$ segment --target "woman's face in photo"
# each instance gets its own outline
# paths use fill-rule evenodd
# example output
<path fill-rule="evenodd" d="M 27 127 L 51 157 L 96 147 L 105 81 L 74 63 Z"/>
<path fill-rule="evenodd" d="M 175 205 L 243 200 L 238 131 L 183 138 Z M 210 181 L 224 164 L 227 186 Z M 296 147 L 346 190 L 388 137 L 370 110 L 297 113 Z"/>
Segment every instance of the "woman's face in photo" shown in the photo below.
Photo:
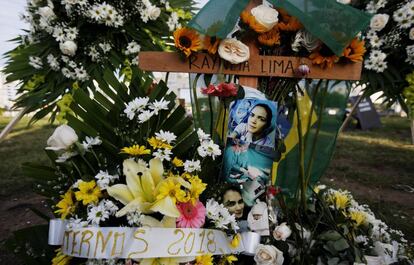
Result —
<path fill-rule="evenodd" d="M 263 130 L 267 122 L 267 113 L 265 108 L 261 106 L 257 106 L 252 109 L 252 110 L 248 119 L 248 131 L 253 134 L 260 134 Z"/>
<path fill-rule="evenodd" d="M 235 214 L 236 219 L 237 218 L 241 218 L 243 216 L 244 204 L 241 194 L 239 192 L 231 190 L 229 190 L 224 194 L 223 199 L 223 203 L 225 207 L 229 210 L 230 214 Z"/>

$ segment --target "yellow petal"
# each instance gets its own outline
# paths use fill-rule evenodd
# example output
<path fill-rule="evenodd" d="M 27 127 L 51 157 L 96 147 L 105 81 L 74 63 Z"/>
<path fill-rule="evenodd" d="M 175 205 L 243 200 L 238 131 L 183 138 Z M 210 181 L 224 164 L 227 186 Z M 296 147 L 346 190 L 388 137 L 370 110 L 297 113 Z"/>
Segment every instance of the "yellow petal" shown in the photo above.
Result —
<path fill-rule="evenodd" d="M 141 223 L 143 226 L 154 227 L 163 227 L 162 223 L 155 218 L 146 215 L 142 215 L 141 218 Z"/>
<path fill-rule="evenodd" d="M 154 204 L 150 209 L 155 212 L 159 212 L 164 215 L 177 218 L 181 215 L 180 214 L 178 210 L 171 197 L 168 196 L 164 198 L 155 202 Z"/>
<path fill-rule="evenodd" d="M 162 179 L 163 174 L 164 170 L 163 165 L 161 160 L 157 158 L 156 158 L 149 160 L 150 171 L 154 181 L 154 185 L 156 186 Z"/>
<path fill-rule="evenodd" d="M 107 188 L 107 191 L 109 195 L 119 201 L 125 205 L 134 200 L 134 196 L 132 194 L 129 190 L 127 186 L 123 184 L 117 184 Z"/>
<path fill-rule="evenodd" d="M 151 202 L 155 201 L 155 197 L 154 192 L 155 186 L 154 181 L 150 173 L 151 172 L 146 171 L 141 177 L 141 182 L 143 193 L 144 196 L 146 201 Z"/>
<path fill-rule="evenodd" d="M 134 197 L 138 197 L 142 196 L 143 191 L 142 190 L 140 179 L 139 180 L 138 173 L 142 173 L 143 169 L 139 164 L 134 161 L 130 159 L 128 159 L 123 161 L 123 172 L 126 177 L 126 181 L 127 185 Z"/>
<path fill-rule="evenodd" d="M 176 226 L 176 218 L 171 217 L 167 216 L 164 216 L 162 220 L 161 221 L 162 227 L 169 228 L 175 228 Z"/>
<path fill-rule="evenodd" d="M 149 206 L 151 206 L 151 204 L 147 202 L 143 202 L 141 199 L 137 198 L 138 199 L 135 199 L 129 203 L 115 214 L 117 215 L 115 216 L 119 217 L 123 216 L 128 213 L 136 211 L 144 213 L 151 213 L 153 212 L 149 210 Z"/>

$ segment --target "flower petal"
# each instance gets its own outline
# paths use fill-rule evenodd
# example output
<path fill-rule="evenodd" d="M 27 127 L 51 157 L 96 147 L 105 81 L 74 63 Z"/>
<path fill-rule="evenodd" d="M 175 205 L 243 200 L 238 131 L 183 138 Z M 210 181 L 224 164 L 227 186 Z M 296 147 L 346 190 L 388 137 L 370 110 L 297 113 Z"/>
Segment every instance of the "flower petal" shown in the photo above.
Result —
<path fill-rule="evenodd" d="M 125 205 L 134 200 L 134 198 L 133 194 L 129 191 L 128 186 L 127 186 L 123 184 L 117 184 L 107 188 L 107 191 L 109 195 L 119 201 Z"/>
<path fill-rule="evenodd" d="M 157 201 L 156 201 L 150 209 L 155 212 L 159 212 L 164 215 L 177 218 L 181 215 L 180 214 L 178 210 L 171 197 L 167 196 L 162 199 Z"/>
<path fill-rule="evenodd" d="M 160 159 L 154 158 L 149 161 L 150 170 L 154 183 L 155 187 L 162 179 L 162 177 L 164 170 L 162 162 Z"/>
<path fill-rule="evenodd" d="M 155 186 L 153 178 L 150 172 L 148 171 L 146 171 L 141 177 L 141 183 L 142 187 L 143 195 L 146 201 L 150 202 L 154 202 L 155 201 L 155 197 L 154 192 Z"/>

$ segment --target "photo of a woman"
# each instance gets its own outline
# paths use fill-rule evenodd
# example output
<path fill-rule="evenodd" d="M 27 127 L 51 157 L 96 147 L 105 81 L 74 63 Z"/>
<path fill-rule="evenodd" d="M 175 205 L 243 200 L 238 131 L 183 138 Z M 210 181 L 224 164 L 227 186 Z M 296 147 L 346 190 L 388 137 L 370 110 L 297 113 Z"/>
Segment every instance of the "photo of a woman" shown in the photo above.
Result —
<path fill-rule="evenodd" d="M 231 113 L 229 131 L 228 137 L 233 139 L 233 141 L 240 144 L 251 143 L 263 146 L 267 146 L 273 148 L 275 143 L 275 126 L 277 117 L 276 110 L 276 103 L 271 101 L 248 99 L 243 99 L 232 107 L 236 110 Z M 240 113 L 241 106 L 248 106 L 251 105 L 249 109 L 241 108 L 246 111 L 244 113 Z"/>

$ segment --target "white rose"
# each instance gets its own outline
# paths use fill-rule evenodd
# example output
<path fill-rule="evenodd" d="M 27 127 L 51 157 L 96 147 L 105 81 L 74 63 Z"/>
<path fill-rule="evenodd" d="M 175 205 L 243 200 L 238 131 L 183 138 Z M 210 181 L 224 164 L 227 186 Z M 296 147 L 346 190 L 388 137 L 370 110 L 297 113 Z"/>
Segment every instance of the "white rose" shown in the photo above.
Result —
<path fill-rule="evenodd" d="M 57 151 L 60 150 L 64 150 L 68 148 L 77 141 L 78 141 L 78 137 L 74 129 L 67 125 L 62 125 L 58 127 L 57 127 L 51 136 L 48 138 L 47 143 L 48 147 L 45 149 Z"/>
<path fill-rule="evenodd" d="M 55 13 L 53 11 L 49 6 L 44 6 L 46 7 L 42 7 L 38 9 L 38 14 L 46 19 L 51 19 L 55 17 Z"/>
<path fill-rule="evenodd" d="M 351 0 L 336 0 L 337 2 L 342 4 L 347 5 L 351 3 Z"/>
<path fill-rule="evenodd" d="M 238 64 L 246 61 L 249 59 L 250 55 L 249 47 L 243 43 L 235 39 L 230 38 L 228 39 L 221 40 L 218 50 L 220 57 L 228 61 L 233 64 Z"/>
<path fill-rule="evenodd" d="M 60 50 L 61 50 L 63 54 L 67 55 L 72 56 L 76 54 L 77 46 L 75 42 L 70 40 L 68 40 L 59 44 Z"/>
<path fill-rule="evenodd" d="M 265 245 L 259 244 L 257 248 L 256 249 L 256 253 L 254 257 L 254 259 L 257 265 L 282 265 L 284 260 L 283 253 L 275 247 L 271 245 Z"/>
<path fill-rule="evenodd" d="M 290 236 L 292 232 L 288 225 L 284 222 L 275 228 L 273 232 L 273 236 L 276 240 L 280 240 L 284 241 Z"/>
<path fill-rule="evenodd" d="M 411 28 L 409 32 L 409 36 L 410 40 L 414 40 L 414 27 L 412 28 Z"/>
<path fill-rule="evenodd" d="M 152 5 L 148 7 L 147 12 L 148 12 L 148 16 L 151 20 L 155 20 L 160 16 L 161 10 L 161 9 L 155 6 Z"/>
<path fill-rule="evenodd" d="M 277 24 L 278 20 L 278 11 L 268 6 L 262 4 L 251 9 L 251 14 L 253 15 L 257 22 L 263 26 L 269 31 Z"/>
<path fill-rule="evenodd" d="M 372 17 L 370 24 L 371 29 L 376 30 L 374 31 L 379 31 L 383 29 L 386 25 L 389 19 L 389 15 L 387 14 L 377 14 Z"/>

